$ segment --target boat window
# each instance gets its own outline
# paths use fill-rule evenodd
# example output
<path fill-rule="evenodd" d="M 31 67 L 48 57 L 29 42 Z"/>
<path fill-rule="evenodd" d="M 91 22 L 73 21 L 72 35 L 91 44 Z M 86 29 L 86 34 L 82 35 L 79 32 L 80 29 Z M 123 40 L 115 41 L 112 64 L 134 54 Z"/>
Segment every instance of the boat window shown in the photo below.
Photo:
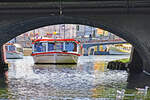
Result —
<path fill-rule="evenodd" d="M 8 46 L 8 51 L 15 51 L 15 46 L 11 45 Z"/>
<path fill-rule="evenodd" d="M 63 50 L 63 43 L 62 42 L 58 42 L 57 44 L 56 42 L 56 50 L 64 51 Z"/>
<path fill-rule="evenodd" d="M 44 43 L 43 41 L 42 46 L 42 52 L 46 52 L 46 49 L 47 43 Z"/>
<path fill-rule="evenodd" d="M 65 50 L 68 51 L 72 51 L 76 52 L 77 50 L 77 44 L 72 42 L 66 42 L 65 45 Z"/>
<path fill-rule="evenodd" d="M 53 51 L 54 49 L 54 43 L 48 43 L 48 51 Z"/>
<path fill-rule="evenodd" d="M 41 52 L 42 50 L 42 44 L 40 43 L 35 43 L 34 46 L 34 52 Z"/>
<path fill-rule="evenodd" d="M 46 43 L 40 43 L 42 42 L 38 43 L 35 43 L 34 48 L 34 52 L 46 52 Z"/>

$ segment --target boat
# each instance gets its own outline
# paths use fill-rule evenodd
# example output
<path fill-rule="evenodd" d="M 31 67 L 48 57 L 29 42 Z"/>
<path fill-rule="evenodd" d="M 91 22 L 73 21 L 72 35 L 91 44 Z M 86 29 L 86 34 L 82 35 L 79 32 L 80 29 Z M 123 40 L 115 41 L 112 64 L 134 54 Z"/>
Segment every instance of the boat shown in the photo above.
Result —
<path fill-rule="evenodd" d="M 129 55 L 131 52 L 132 45 L 131 45 L 127 43 L 123 44 L 118 44 L 109 46 L 109 54 L 112 55 Z"/>
<path fill-rule="evenodd" d="M 7 59 L 22 59 L 23 57 L 23 49 L 21 45 L 16 43 L 12 44 L 14 43 L 7 43 L 3 46 L 5 46 L 6 58 Z"/>
<path fill-rule="evenodd" d="M 102 45 L 98 46 L 99 47 L 95 46 L 90 48 L 89 49 L 88 55 L 109 55 L 108 46 L 106 45 Z"/>
<path fill-rule="evenodd" d="M 39 64 L 47 64 L 45 63 L 49 64 L 47 63 L 54 64 L 73 63 L 77 63 L 78 59 L 78 58 L 81 54 L 81 46 L 79 42 L 74 39 L 37 39 L 32 42 L 32 54 L 34 61 L 34 63 Z"/>

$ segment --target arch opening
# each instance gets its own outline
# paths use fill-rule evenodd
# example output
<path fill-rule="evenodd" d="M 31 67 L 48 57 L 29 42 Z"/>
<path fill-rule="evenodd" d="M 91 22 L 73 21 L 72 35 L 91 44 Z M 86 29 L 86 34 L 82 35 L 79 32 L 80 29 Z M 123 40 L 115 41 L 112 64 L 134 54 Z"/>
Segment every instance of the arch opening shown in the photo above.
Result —
<path fill-rule="evenodd" d="M 131 32 L 126 33 L 128 32 L 123 32 L 119 29 L 116 27 L 111 26 L 107 25 L 108 23 L 97 21 L 91 20 L 84 18 L 77 18 L 65 16 L 47 16 L 49 17 L 44 17 L 36 18 L 15 23 L 12 24 L 2 28 L 2 32 L 8 33 L 2 38 L 7 38 L 5 40 L 3 39 L 2 43 L 0 44 L 3 44 L 7 42 L 9 40 L 21 34 L 31 30 L 34 29 L 49 25 L 66 24 L 66 23 L 69 24 L 75 24 L 88 25 L 93 27 L 97 27 L 108 31 L 122 38 L 132 45 L 136 50 L 138 54 L 141 58 L 142 59 L 148 58 L 147 57 L 147 55 L 144 55 L 147 53 L 140 54 L 140 50 L 145 50 L 143 49 L 144 47 L 139 43 L 138 39 L 135 38 L 137 37 L 131 36 L 133 35 L 129 33 Z M 142 61 L 146 66 L 146 62 L 147 63 L 149 62 Z M 147 51 L 142 51 L 145 52 Z"/>
<path fill-rule="evenodd" d="M 120 30 L 117 30 L 117 28 L 111 28 L 105 24 L 104 23 L 100 24 L 100 22 L 91 21 L 83 19 L 76 19 L 71 17 L 57 16 L 53 16 L 51 17 L 46 17 L 38 18 L 30 20 L 20 22 L 16 23 L 15 23 L 11 25 L 6 28 L 3 28 L 4 32 L 5 32 L 8 34 L 4 36 L 6 37 L 9 36 L 11 34 L 12 34 L 7 40 L 3 40 L 2 43 L 4 43 L 13 38 L 21 34 L 29 31 L 35 29 L 45 26 L 51 25 L 62 24 L 77 24 L 88 25 L 94 27 L 96 27 L 107 30 L 114 33 L 120 37 L 122 37 L 134 46 L 138 53 L 140 49 L 141 48 L 143 47 L 139 45 L 141 44 L 135 45 L 139 42 L 135 42 L 136 39 L 132 39 L 130 36 L 130 34 L 126 34 Z M 33 67 L 33 73 L 37 74 L 40 73 L 40 74 L 44 72 L 44 68 L 42 68 L 46 66 L 43 65 L 41 69 L 41 67 L 35 66 L 37 67 Z M 100 62 L 94 64 L 94 70 L 104 70 L 98 67 L 104 65 L 104 63 L 98 63 Z M 90 71 L 88 72 L 87 72 L 91 79 L 94 78 L 90 76 L 91 72 L 90 73 L 91 68 L 90 66 L 93 66 L 93 65 L 90 65 L 91 63 L 87 63 L 90 64 L 88 65 L 89 67 L 86 69 L 84 69 Z M 57 68 L 61 66 L 54 65 L 51 69 L 49 66 L 48 69 L 51 70 L 52 68 Z M 94 45 L 92 46 L 89 46 L 89 51 L 92 51 L 92 49 Z M 67 77 L 66 73 L 70 73 L 70 71 L 66 72 L 64 72 L 64 77 Z M 95 96 L 95 93 L 98 91 L 94 91 L 94 88 L 93 91 L 93 96 Z M 10 30 L 6 32 L 5 29 L 7 29 L 10 28 Z M 93 82 L 95 83 L 93 84 L 97 84 L 97 80 Z M 69 81 L 68 77 L 67 79 L 63 81 Z M 65 84 L 62 84 L 62 86 L 66 87 L 65 86 L 66 82 Z M 20 77 L 24 77 L 24 74 L 20 76 Z M 59 83 L 61 84 L 60 79 L 57 84 Z M 75 77 L 76 79 L 76 76 L 72 76 L 70 77 Z M 82 80 L 83 84 L 85 84 L 84 80 L 83 82 Z M 78 70 L 80 71 L 81 66 Z M 140 56 L 142 59 L 141 53 Z M 87 74 L 85 74 L 85 77 L 86 77 Z M 85 80 L 88 81 L 92 81 L 90 80 Z M 97 78 L 100 76 L 96 76 Z M 84 46 L 87 47 L 87 46 L 88 45 Z M 29 64 L 33 65 L 30 63 L 29 63 Z M 73 67 L 72 67 L 73 69 L 75 68 Z M 52 78 L 56 79 L 53 77 L 52 77 Z M 85 78 L 84 77 L 80 77 L 83 78 Z M 14 26 L 16 27 L 11 27 Z M 89 34 L 89 36 L 88 39 L 90 36 Z M 98 88 L 97 90 L 99 91 Z M 69 65 L 68 67 L 70 67 Z M 83 73 L 85 73 L 84 71 Z M 125 72 L 124 74 L 126 74 Z M 60 74 L 59 76 L 61 76 Z M 79 78 L 78 76 L 77 78 Z M 70 39 L 70 36 L 69 37 Z M 41 70 L 42 69 L 42 72 Z M 23 71 L 22 72 L 23 74 Z M 96 74 L 96 71 L 95 72 Z"/>

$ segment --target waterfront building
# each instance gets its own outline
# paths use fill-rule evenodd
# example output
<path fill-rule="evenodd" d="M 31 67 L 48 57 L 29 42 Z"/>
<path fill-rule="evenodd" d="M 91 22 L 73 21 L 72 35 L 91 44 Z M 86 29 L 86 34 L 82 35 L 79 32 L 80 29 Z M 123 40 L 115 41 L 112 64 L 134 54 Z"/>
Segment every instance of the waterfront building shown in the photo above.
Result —
<path fill-rule="evenodd" d="M 110 40 L 117 39 L 122 39 L 117 36 L 107 31 L 103 30 L 102 29 L 89 26 L 74 24 L 58 24 L 60 25 L 55 25 L 47 26 L 32 30 L 20 35 L 17 37 L 11 40 L 11 42 L 15 43 L 16 42 L 20 44 L 24 47 L 31 47 L 31 40 L 35 39 L 50 38 L 66 38 L 64 39 L 73 38 L 78 39 L 82 41 L 82 40 L 85 41 L 94 39 L 99 40 L 105 40 L 112 39 Z M 56 34 L 55 35 L 52 33 L 56 32 Z"/>

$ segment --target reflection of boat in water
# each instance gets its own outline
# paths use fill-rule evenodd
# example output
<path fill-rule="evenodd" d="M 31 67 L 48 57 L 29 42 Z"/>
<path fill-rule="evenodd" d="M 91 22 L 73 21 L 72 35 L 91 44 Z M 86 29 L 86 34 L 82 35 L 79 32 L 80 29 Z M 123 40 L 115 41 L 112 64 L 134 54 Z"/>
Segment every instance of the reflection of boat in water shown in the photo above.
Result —
<path fill-rule="evenodd" d="M 22 59 L 23 57 L 23 49 L 21 45 L 19 44 L 18 44 L 14 43 L 16 44 L 8 43 L 6 44 L 5 44 L 6 58 L 9 59 Z"/>
<path fill-rule="evenodd" d="M 70 72 L 71 74 L 72 70 L 75 70 L 77 66 L 77 64 L 34 64 L 33 69 L 34 72 L 36 73 L 40 73 L 41 71 L 41 73 L 45 71 L 52 72 L 59 72 L 57 71 L 62 72 Z"/>
<path fill-rule="evenodd" d="M 132 45 L 125 43 L 127 44 L 121 44 L 111 45 L 109 48 L 109 54 L 115 55 L 119 55 L 130 54 L 132 46 Z"/>
<path fill-rule="evenodd" d="M 79 42 L 75 41 L 75 39 L 36 39 L 38 40 L 34 40 L 32 48 L 32 55 L 34 59 L 35 63 L 77 63 L 78 57 L 81 53 L 81 49 L 80 44 Z"/>

